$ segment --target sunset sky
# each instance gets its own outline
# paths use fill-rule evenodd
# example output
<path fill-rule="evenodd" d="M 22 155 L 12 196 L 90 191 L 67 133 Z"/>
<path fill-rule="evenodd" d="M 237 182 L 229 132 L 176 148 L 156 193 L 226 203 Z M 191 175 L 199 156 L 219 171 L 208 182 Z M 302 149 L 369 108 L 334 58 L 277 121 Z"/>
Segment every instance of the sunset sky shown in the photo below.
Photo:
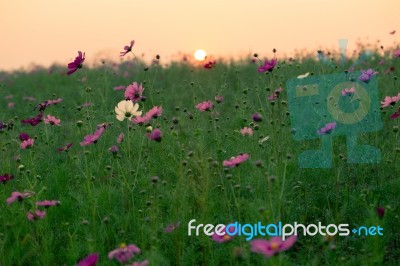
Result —
<path fill-rule="evenodd" d="M 54 62 L 66 64 L 77 55 L 78 50 L 86 52 L 87 60 L 92 62 L 107 57 L 117 59 L 122 48 L 132 40 L 136 41 L 134 52 L 138 55 L 145 53 L 147 60 L 160 53 L 162 60 L 167 60 L 181 52 L 193 54 L 196 49 L 202 48 L 211 56 L 235 56 L 257 52 L 262 56 L 272 57 L 272 48 L 278 49 L 278 57 L 304 47 L 310 50 L 321 47 L 338 48 L 338 39 L 344 38 L 348 39 L 348 49 L 353 50 L 358 39 L 375 43 L 379 39 L 384 46 L 393 45 L 395 41 L 399 42 L 400 26 L 400 0 L 394 0 L 269 0 L 204 0 L 200 1 L 178 0 L 149 0 L 145 1 L 127 0 L 104 1 L 98 0 L 39 0 L 35 1 L 17 0 L 0 0 L 0 69 L 11 70 L 34 63 L 47 66 Z M 392 30 L 397 30 L 395 35 L 388 34 Z"/>

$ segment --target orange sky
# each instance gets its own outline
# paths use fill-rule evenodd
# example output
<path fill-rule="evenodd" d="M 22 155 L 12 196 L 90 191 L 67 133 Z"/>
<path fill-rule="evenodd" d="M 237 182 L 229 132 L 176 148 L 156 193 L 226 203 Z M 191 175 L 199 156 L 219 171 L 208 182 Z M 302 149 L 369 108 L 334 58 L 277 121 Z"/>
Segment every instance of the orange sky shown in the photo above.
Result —
<path fill-rule="evenodd" d="M 180 51 L 193 53 L 196 49 L 201 48 L 214 56 L 234 55 L 257 52 L 262 56 L 272 56 L 272 49 L 276 48 L 280 54 L 303 48 L 316 49 L 320 46 L 332 48 L 338 48 L 338 38 L 348 38 L 350 51 L 358 38 L 374 42 L 379 38 L 384 46 L 399 42 L 400 31 L 400 0 L 229 0 L 204 0 L 200 1 L 180 0 L 116 0 L 112 1 L 98 0 L 0 0 L 0 69 L 8 70 L 26 66 L 33 62 L 47 66 L 55 61 L 65 65 L 77 55 L 78 50 L 85 51 L 88 60 L 99 60 L 105 56 L 118 57 L 119 52 L 132 39 L 137 40 L 133 50 L 139 56 L 143 51 L 149 59 L 159 53 L 164 60 Z M 393 36 L 388 33 L 396 29 L 397 33 Z"/>

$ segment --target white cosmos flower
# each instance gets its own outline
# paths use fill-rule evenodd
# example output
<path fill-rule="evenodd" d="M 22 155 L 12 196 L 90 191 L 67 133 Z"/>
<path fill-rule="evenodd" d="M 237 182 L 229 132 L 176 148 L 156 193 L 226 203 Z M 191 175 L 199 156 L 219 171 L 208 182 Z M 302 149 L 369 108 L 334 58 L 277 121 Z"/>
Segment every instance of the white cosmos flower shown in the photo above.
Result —
<path fill-rule="evenodd" d="M 298 79 L 302 79 L 308 77 L 310 73 L 308 71 L 307 73 L 297 76 Z"/>
<path fill-rule="evenodd" d="M 138 111 L 139 107 L 138 103 L 135 103 L 135 104 L 130 100 L 124 100 L 120 102 L 119 102 L 117 106 L 115 107 L 116 117 L 119 121 L 123 121 L 126 118 L 130 119 L 133 116 L 140 116 L 142 113 L 142 111 Z"/>

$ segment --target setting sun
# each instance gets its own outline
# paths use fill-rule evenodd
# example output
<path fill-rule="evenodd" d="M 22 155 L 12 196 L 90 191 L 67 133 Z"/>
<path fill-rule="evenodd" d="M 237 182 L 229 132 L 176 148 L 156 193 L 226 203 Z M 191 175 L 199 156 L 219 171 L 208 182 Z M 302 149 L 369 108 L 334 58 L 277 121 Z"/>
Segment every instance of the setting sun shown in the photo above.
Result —
<path fill-rule="evenodd" d="M 194 58 L 199 61 L 204 61 L 207 55 L 205 51 L 201 49 L 197 49 L 199 50 L 196 50 L 194 54 Z"/>

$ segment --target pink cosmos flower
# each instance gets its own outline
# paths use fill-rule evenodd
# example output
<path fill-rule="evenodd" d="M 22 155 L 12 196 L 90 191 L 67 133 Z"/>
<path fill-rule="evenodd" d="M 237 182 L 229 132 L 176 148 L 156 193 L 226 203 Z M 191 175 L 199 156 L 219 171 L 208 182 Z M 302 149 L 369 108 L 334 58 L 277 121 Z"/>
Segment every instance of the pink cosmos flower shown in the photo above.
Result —
<path fill-rule="evenodd" d="M 399 117 L 400 117 L 400 106 L 397 111 L 389 117 L 392 119 L 395 119 Z"/>
<path fill-rule="evenodd" d="M 21 142 L 26 140 L 30 139 L 30 138 L 29 134 L 23 132 L 19 134 L 19 138 Z"/>
<path fill-rule="evenodd" d="M 117 139 L 117 143 L 120 144 L 121 144 L 124 139 L 124 134 L 122 133 L 120 133 Z"/>
<path fill-rule="evenodd" d="M 63 99 L 59 98 L 57 99 L 51 100 L 47 100 L 41 103 L 40 103 L 36 106 L 35 106 L 34 110 L 38 109 L 40 112 L 45 110 L 47 106 L 54 105 L 59 103 L 63 101 Z"/>
<path fill-rule="evenodd" d="M 38 220 L 39 219 L 43 219 L 46 214 L 46 211 L 35 210 L 32 214 L 32 212 L 28 212 L 27 215 L 27 219 L 30 221 Z"/>
<path fill-rule="evenodd" d="M 108 149 L 110 153 L 111 152 L 113 155 L 117 155 L 117 154 L 119 150 L 120 149 L 116 146 L 114 145 L 112 146 Z"/>
<path fill-rule="evenodd" d="M 67 152 L 68 152 L 71 147 L 72 147 L 73 143 L 71 143 L 67 144 L 67 145 L 63 147 L 57 148 L 58 152 L 64 152 L 62 151 Z"/>
<path fill-rule="evenodd" d="M 317 130 L 317 132 L 319 135 L 323 135 L 332 133 L 332 132 L 336 126 L 336 122 L 332 122 L 327 124 L 323 127 L 321 129 Z"/>
<path fill-rule="evenodd" d="M 129 266 L 148 266 L 149 262 L 148 260 L 145 260 L 141 262 L 135 262 Z"/>
<path fill-rule="evenodd" d="M 252 252 L 262 254 L 267 257 L 271 257 L 277 253 L 290 249 L 294 244 L 297 240 L 297 236 L 293 235 L 284 241 L 279 237 L 272 237 L 269 241 L 264 239 L 258 239 L 250 241 L 251 248 Z"/>
<path fill-rule="evenodd" d="M 349 88 L 351 89 L 346 88 L 341 91 L 342 96 L 350 96 L 354 94 L 355 92 L 355 88 L 353 87 Z"/>
<path fill-rule="evenodd" d="M 381 106 L 382 108 L 387 107 L 391 105 L 393 106 L 394 105 L 398 102 L 400 101 L 400 93 L 398 93 L 398 95 L 392 97 L 388 96 L 385 97 L 384 101 L 381 102 Z"/>
<path fill-rule="evenodd" d="M 70 75 L 77 71 L 79 69 L 83 67 L 83 63 L 85 59 L 85 53 L 81 54 L 83 53 L 80 51 L 78 51 L 78 55 L 75 59 L 74 61 L 69 63 L 68 66 L 69 72 L 68 70 L 67 75 Z"/>
<path fill-rule="evenodd" d="M 204 65 L 204 68 L 207 69 L 211 69 L 216 65 L 216 61 L 210 61 Z"/>
<path fill-rule="evenodd" d="M 9 181 L 14 178 L 14 176 L 6 173 L 7 174 L 0 175 L 0 181 L 1 183 L 5 183 Z"/>
<path fill-rule="evenodd" d="M 242 154 L 241 154 L 228 160 L 224 160 L 223 162 L 223 166 L 230 168 L 233 168 L 244 162 L 248 160 L 250 156 L 246 153 Z"/>
<path fill-rule="evenodd" d="M 97 265 L 97 263 L 99 259 L 99 254 L 97 253 L 92 253 L 85 258 L 78 262 L 76 266 L 93 266 Z"/>
<path fill-rule="evenodd" d="M 153 132 L 150 133 L 146 133 L 147 138 L 150 140 L 154 141 L 161 142 L 162 138 L 162 133 L 160 129 L 157 128 L 151 131 Z"/>
<path fill-rule="evenodd" d="M 400 49 L 399 49 L 395 51 L 394 54 L 395 57 L 400 58 Z"/>
<path fill-rule="evenodd" d="M 32 147 L 34 143 L 34 139 L 27 139 L 29 140 L 24 140 L 20 145 L 21 149 L 28 149 Z"/>
<path fill-rule="evenodd" d="M 125 90 L 125 86 L 121 85 L 120 86 L 116 86 L 112 89 L 115 91 L 118 91 Z"/>
<path fill-rule="evenodd" d="M 222 243 L 230 241 L 235 237 L 228 234 L 226 230 L 226 225 L 224 229 L 225 234 L 221 236 L 222 235 L 218 235 L 215 231 L 214 234 L 212 236 L 212 240 L 218 243 Z M 232 227 L 230 227 L 230 233 L 232 233 L 235 229 Z"/>
<path fill-rule="evenodd" d="M 377 72 L 372 69 L 367 69 L 369 70 L 361 70 L 361 74 L 358 79 L 365 82 L 366 83 L 368 83 L 372 77 L 376 74 L 378 74 L 378 72 Z"/>
<path fill-rule="evenodd" d="M 7 105 L 8 108 L 11 109 L 15 106 L 15 103 L 13 102 L 9 102 Z"/>
<path fill-rule="evenodd" d="M 140 125 L 147 124 L 151 119 L 151 117 L 146 116 L 140 117 L 142 116 L 138 116 L 134 118 L 131 121 L 136 124 Z"/>
<path fill-rule="evenodd" d="M 218 103 L 222 103 L 224 99 L 224 97 L 220 95 L 216 95 L 215 97 L 215 101 Z"/>
<path fill-rule="evenodd" d="M 83 141 L 79 144 L 82 146 L 84 146 L 97 143 L 98 139 L 100 138 L 103 133 L 105 129 L 105 127 L 100 127 L 95 131 L 93 135 L 89 135 L 85 136 Z"/>
<path fill-rule="evenodd" d="M 121 54 L 120 55 L 121 57 L 126 55 L 128 53 L 132 51 L 132 48 L 135 42 L 133 39 L 130 43 L 130 45 L 124 46 L 124 51 L 119 53 Z"/>
<path fill-rule="evenodd" d="M 133 102 L 137 102 L 144 98 L 142 95 L 144 90 L 141 83 L 139 86 L 137 82 L 133 82 L 133 84 L 129 85 L 128 86 L 125 91 L 125 97 L 126 99 L 130 99 Z"/>
<path fill-rule="evenodd" d="M 56 117 L 49 115 L 47 115 L 44 119 L 44 123 L 47 124 L 59 126 L 61 126 L 60 124 L 61 120 L 56 118 Z"/>
<path fill-rule="evenodd" d="M 213 107 L 213 103 L 210 101 L 205 101 L 200 103 L 195 106 L 198 110 L 203 111 L 201 112 L 210 111 Z"/>
<path fill-rule="evenodd" d="M 163 108 L 161 107 L 155 106 L 149 110 L 145 115 L 146 116 L 147 116 L 151 118 L 156 118 L 160 117 L 163 111 Z"/>
<path fill-rule="evenodd" d="M 7 204 L 9 205 L 15 201 L 21 201 L 25 198 L 31 197 L 34 193 L 32 192 L 25 192 L 21 193 L 17 191 L 13 191 L 15 192 L 12 192 L 10 197 L 6 199 Z"/>
<path fill-rule="evenodd" d="M 124 244 L 120 244 L 122 245 L 118 248 L 108 253 L 108 257 L 110 260 L 115 259 L 119 262 L 121 263 L 125 263 L 129 261 L 135 254 L 139 254 L 141 251 L 138 247 L 132 244 L 131 244 L 127 246 Z"/>
<path fill-rule="evenodd" d="M 56 200 L 43 200 L 45 201 L 40 201 L 36 202 L 36 205 L 39 206 L 43 207 L 48 208 L 52 206 L 56 206 L 60 204 L 60 201 Z"/>
<path fill-rule="evenodd" d="M 166 233 L 170 233 L 172 232 L 176 229 L 180 227 L 180 222 L 175 222 L 177 223 L 173 223 L 168 225 L 164 228 L 164 232 Z"/>
<path fill-rule="evenodd" d="M 40 113 L 35 117 L 31 118 L 22 120 L 21 122 L 24 124 L 32 124 L 30 125 L 35 126 L 38 125 L 41 121 L 42 123 L 42 119 L 43 115 L 44 114 Z"/>
<path fill-rule="evenodd" d="M 272 72 L 275 67 L 277 63 L 277 59 L 275 59 L 277 58 L 273 59 L 269 61 L 270 60 L 265 60 L 264 64 L 257 69 L 259 73 Z"/>
<path fill-rule="evenodd" d="M 245 127 L 240 130 L 240 131 L 243 136 L 248 135 L 248 136 L 252 136 L 253 135 L 253 131 L 252 129 L 248 127 Z"/>
<path fill-rule="evenodd" d="M 284 92 L 283 91 L 283 89 L 284 88 L 280 87 L 276 89 L 275 89 L 274 93 L 269 96 L 268 95 L 268 100 L 271 101 L 273 101 L 279 97 L 280 93 Z"/>

